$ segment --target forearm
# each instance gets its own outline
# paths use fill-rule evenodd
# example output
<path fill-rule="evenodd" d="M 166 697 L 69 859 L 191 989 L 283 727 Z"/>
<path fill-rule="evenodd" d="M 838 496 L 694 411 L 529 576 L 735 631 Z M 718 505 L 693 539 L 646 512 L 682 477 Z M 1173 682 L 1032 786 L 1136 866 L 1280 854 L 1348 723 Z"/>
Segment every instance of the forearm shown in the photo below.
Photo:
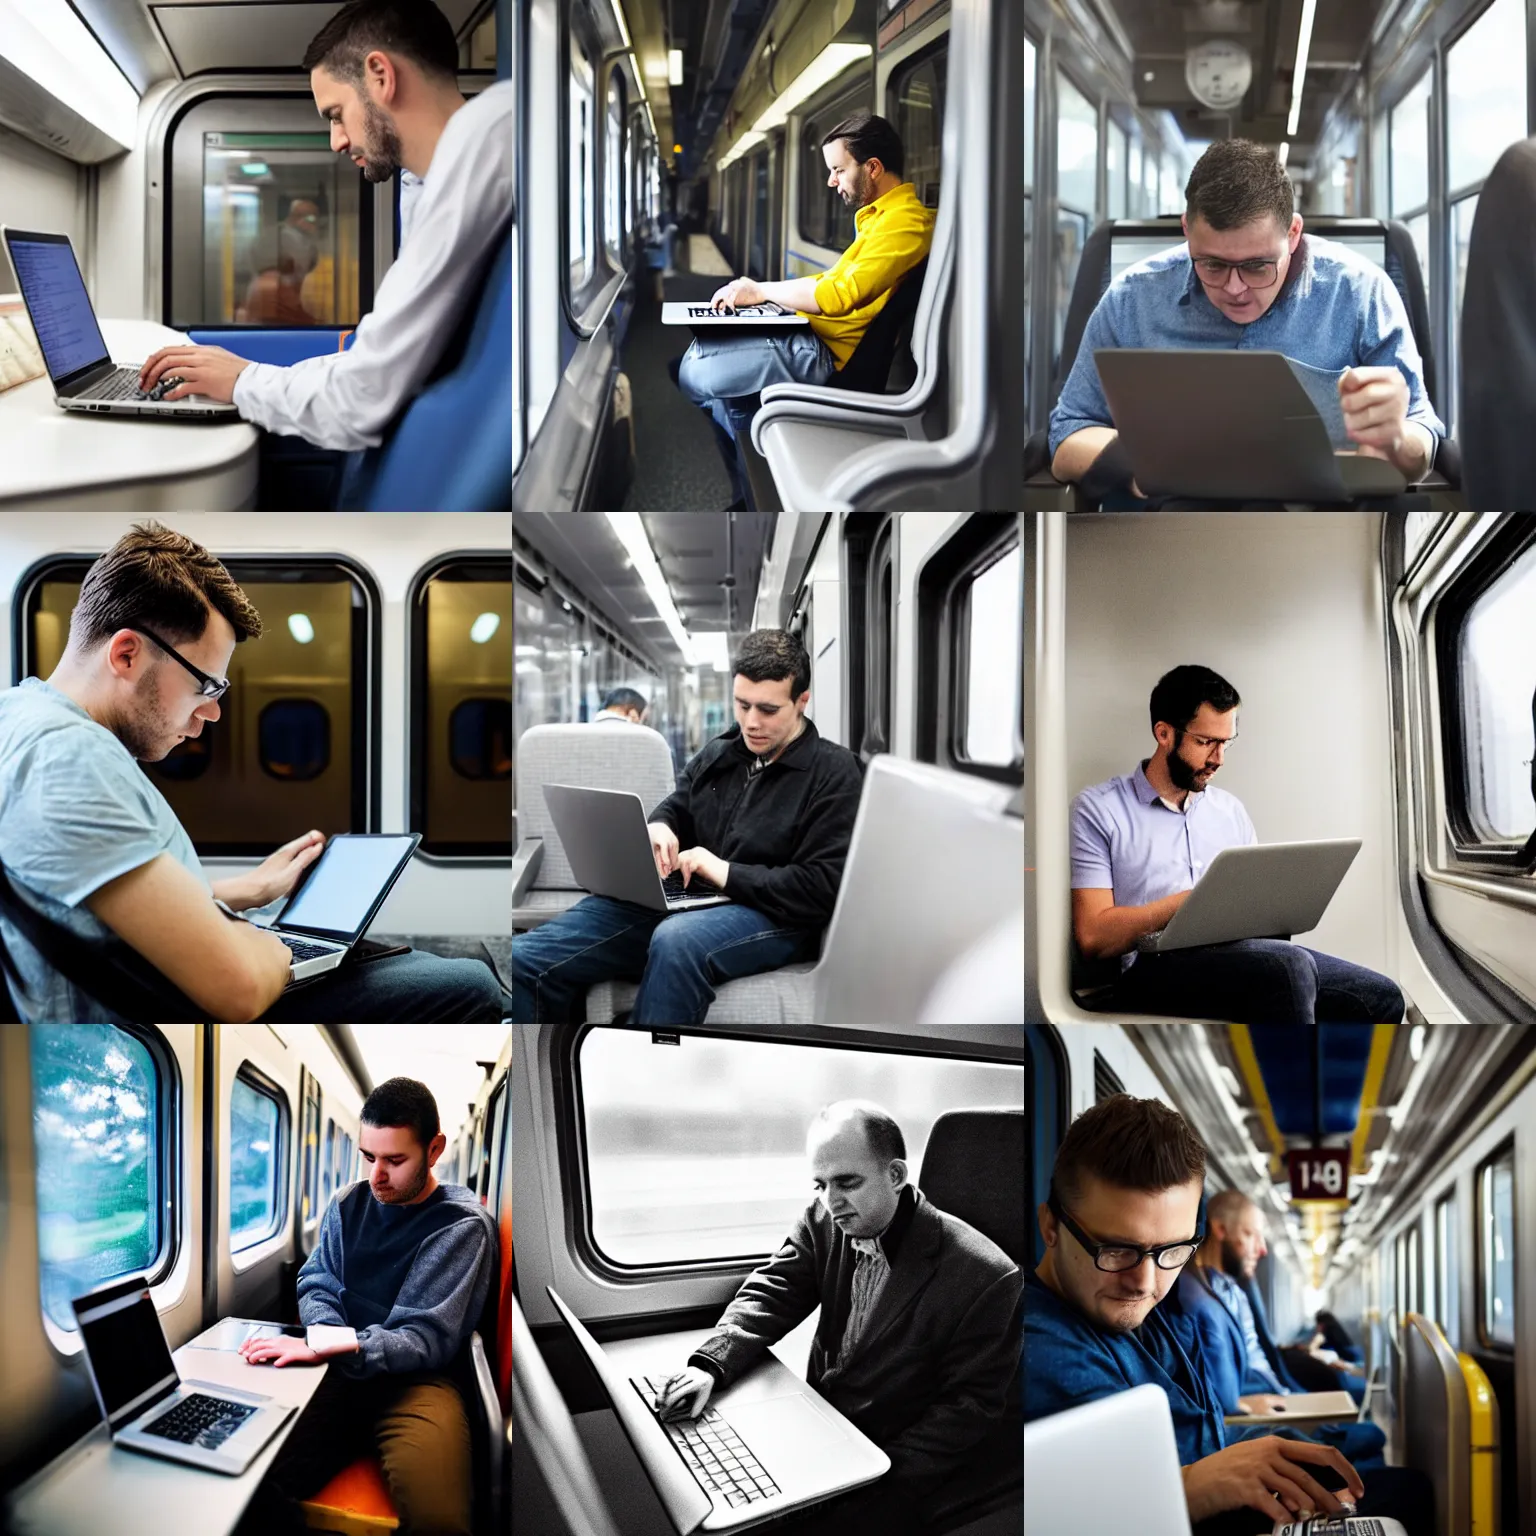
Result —
<path fill-rule="evenodd" d="M 758 287 L 768 300 L 803 313 L 818 315 L 822 313 L 815 295 L 816 277 L 805 277 L 788 280 L 757 283 Z"/>
<path fill-rule="evenodd" d="M 1392 462 L 1410 483 L 1421 481 L 1427 474 L 1433 462 L 1436 440 L 1430 431 L 1417 422 L 1405 421 L 1402 439 L 1397 451 L 1390 456 Z"/>
<path fill-rule="evenodd" d="M 1061 442 L 1052 461 L 1051 472 L 1058 481 L 1075 482 L 1082 478 L 1102 451 L 1119 436 L 1113 427 L 1083 427 L 1072 433 Z"/>
<path fill-rule="evenodd" d="M 1165 927 L 1188 893 L 1180 892 L 1157 901 L 1137 906 L 1112 906 L 1098 913 L 1090 920 L 1081 924 L 1077 937 L 1079 946 L 1089 958 L 1104 959 L 1120 957 L 1134 949 L 1138 940 Z"/>
<path fill-rule="evenodd" d="M 242 912 L 265 904 L 250 886 L 248 873 L 242 873 L 212 883 L 211 887 L 214 897 L 236 912 Z"/>

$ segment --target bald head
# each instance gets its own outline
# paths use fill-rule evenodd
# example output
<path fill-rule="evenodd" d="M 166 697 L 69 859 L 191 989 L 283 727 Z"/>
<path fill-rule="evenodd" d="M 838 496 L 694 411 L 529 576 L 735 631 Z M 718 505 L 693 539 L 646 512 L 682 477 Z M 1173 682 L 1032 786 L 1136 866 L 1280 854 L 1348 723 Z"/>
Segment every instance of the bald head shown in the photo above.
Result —
<path fill-rule="evenodd" d="M 1229 1223 L 1234 1221 L 1246 1211 L 1258 1211 L 1257 1207 L 1250 1197 L 1235 1189 L 1226 1189 L 1209 1198 L 1207 1209 L 1208 1219 Z"/>
<path fill-rule="evenodd" d="M 875 1237 L 885 1230 L 895 1213 L 908 1176 L 904 1140 L 897 1124 L 884 1109 L 868 1101 L 850 1100 L 827 1105 L 812 1122 L 807 1135 L 807 1152 L 816 1193 L 841 1232 L 850 1237 Z"/>

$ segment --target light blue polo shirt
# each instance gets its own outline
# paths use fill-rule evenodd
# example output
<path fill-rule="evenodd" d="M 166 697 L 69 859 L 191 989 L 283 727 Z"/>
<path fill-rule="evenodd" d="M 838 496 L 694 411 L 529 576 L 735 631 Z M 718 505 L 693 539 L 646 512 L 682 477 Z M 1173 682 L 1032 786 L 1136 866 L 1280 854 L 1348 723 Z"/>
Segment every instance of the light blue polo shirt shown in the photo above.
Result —
<path fill-rule="evenodd" d="M 192 842 L 162 795 L 119 739 L 67 696 L 35 677 L 0 694 L 0 855 L 15 891 L 52 921 L 90 939 L 107 939 L 112 931 L 81 903 L 105 883 L 167 852 L 208 886 Z M 28 998 L 11 995 L 24 1022 L 121 1023 L 55 972 L 12 925 L 0 918 L 0 935 L 26 983 Z"/>
<path fill-rule="evenodd" d="M 1083 790 L 1073 800 L 1071 810 L 1071 884 L 1073 889 L 1112 889 L 1115 906 L 1139 906 L 1193 887 L 1216 855 L 1225 848 L 1258 843 L 1257 833 L 1243 805 L 1234 795 L 1214 786 L 1186 795 L 1183 811 L 1170 809 L 1147 779 L 1144 762 L 1132 773 Z M 1134 953 L 1120 957 L 1123 970 L 1134 961 Z"/>
<path fill-rule="evenodd" d="M 1348 449 L 1337 392 L 1337 380 L 1350 366 L 1396 366 L 1406 378 L 1409 394 L 1408 418 L 1442 439 L 1446 429 L 1431 406 L 1423 380 L 1422 362 L 1401 297 L 1386 271 L 1361 254 L 1328 239 L 1303 234 L 1279 296 L 1262 317 L 1245 324 L 1227 318 L 1206 296 L 1184 244 L 1140 261 L 1113 279 L 1089 318 L 1074 364 L 1049 419 L 1049 446 L 1053 456 L 1068 435 L 1084 427 L 1114 425 L 1093 355 L 1097 348 L 1199 348 L 1277 351 L 1286 356 L 1329 429 L 1335 448 Z"/>
<path fill-rule="evenodd" d="M 1274 1393 L 1285 1393 L 1288 1389 L 1276 1378 L 1258 1338 L 1252 1307 L 1247 1296 L 1237 1282 L 1219 1269 L 1208 1267 L 1206 1273 L 1214 1295 L 1237 1322 L 1243 1338 L 1243 1343 L 1249 1369 L 1266 1383 L 1267 1390 Z"/>

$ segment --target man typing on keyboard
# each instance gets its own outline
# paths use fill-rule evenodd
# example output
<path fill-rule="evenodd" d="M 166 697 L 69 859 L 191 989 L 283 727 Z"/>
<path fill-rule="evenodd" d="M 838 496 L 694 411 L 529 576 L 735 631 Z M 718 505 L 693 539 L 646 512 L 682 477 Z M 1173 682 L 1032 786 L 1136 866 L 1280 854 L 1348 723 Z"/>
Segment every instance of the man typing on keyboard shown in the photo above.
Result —
<path fill-rule="evenodd" d="M 845 1100 L 822 1109 L 807 1133 L 807 1155 L 816 1196 L 771 1260 L 747 1278 L 712 1335 L 661 1388 L 654 1408 L 665 1423 L 700 1418 L 717 1388 L 729 1387 L 773 1344 L 821 1307 L 807 1375 L 808 1383 L 891 1458 L 891 1471 L 879 1482 L 784 1522 L 799 1536 L 877 1532 L 882 1536 L 923 1531 L 923 1501 L 942 1484 L 1019 1451 L 1019 1422 L 1007 1416 L 1015 1403 L 1020 1344 L 1021 1272 L 1001 1249 L 966 1223 L 933 1207 L 909 1181 L 904 1141 L 896 1122 L 874 1103 Z"/>

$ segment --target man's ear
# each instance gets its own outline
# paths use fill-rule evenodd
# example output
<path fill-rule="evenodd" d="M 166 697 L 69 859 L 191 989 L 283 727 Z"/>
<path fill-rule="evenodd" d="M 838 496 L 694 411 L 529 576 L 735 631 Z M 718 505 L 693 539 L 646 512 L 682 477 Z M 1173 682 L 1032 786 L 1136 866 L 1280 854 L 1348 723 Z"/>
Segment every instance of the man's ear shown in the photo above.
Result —
<path fill-rule="evenodd" d="M 891 1163 L 889 1169 L 892 1180 L 893 1187 L 899 1190 L 907 1183 L 909 1172 L 908 1164 L 903 1159 L 895 1159 Z"/>
<path fill-rule="evenodd" d="M 446 1149 L 447 1144 L 445 1135 L 440 1132 L 432 1140 L 427 1149 L 427 1167 L 432 1167 L 440 1158 Z"/>
<path fill-rule="evenodd" d="M 1056 1221 L 1046 1202 L 1041 1202 L 1037 1208 L 1037 1221 L 1042 1238 L 1048 1248 L 1055 1247 L 1058 1234 Z"/>

